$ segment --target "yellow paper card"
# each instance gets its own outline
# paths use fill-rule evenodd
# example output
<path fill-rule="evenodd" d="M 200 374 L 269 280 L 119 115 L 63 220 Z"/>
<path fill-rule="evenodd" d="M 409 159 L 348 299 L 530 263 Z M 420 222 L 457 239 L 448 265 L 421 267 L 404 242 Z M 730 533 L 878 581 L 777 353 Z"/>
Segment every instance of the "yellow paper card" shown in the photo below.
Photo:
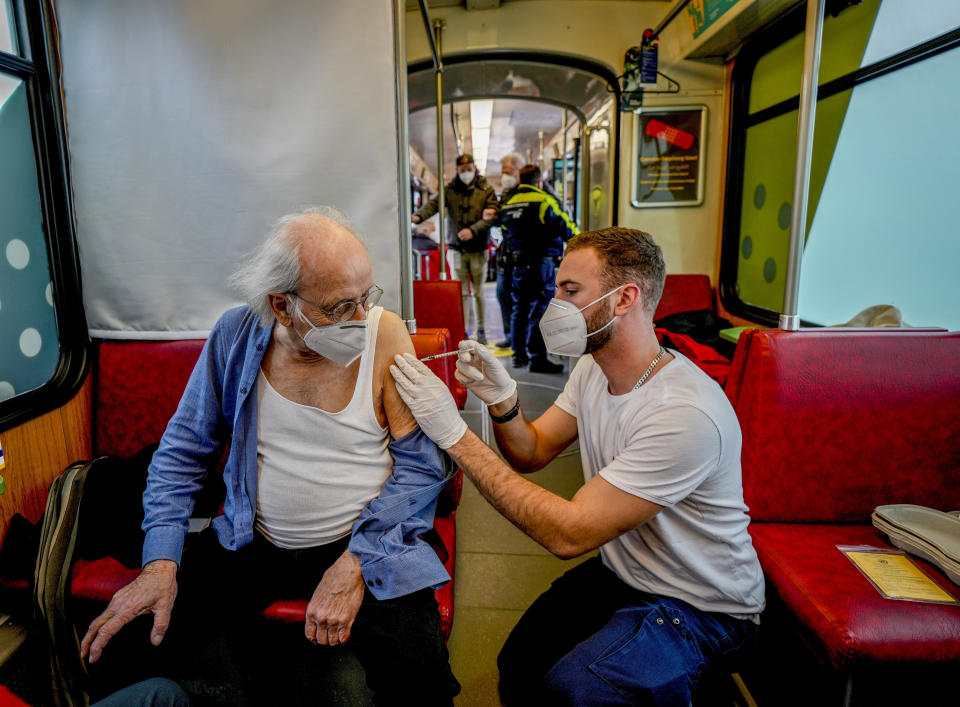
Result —
<path fill-rule="evenodd" d="M 926 575 L 905 555 L 855 551 L 844 551 L 847 556 L 877 587 L 884 595 L 891 598 L 938 602 L 956 603 L 956 599 L 936 584 Z"/>

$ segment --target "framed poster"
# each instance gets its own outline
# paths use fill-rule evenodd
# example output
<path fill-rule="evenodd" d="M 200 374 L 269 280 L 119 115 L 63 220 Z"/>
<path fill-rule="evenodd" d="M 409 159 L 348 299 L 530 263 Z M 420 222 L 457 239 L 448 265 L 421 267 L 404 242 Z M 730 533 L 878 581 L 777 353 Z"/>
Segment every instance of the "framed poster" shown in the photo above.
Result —
<path fill-rule="evenodd" d="M 633 184 L 631 202 L 635 208 L 657 207 L 694 206 L 702 203 L 704 166 L 703 146 L 706 126 L 706 105 L 641 108 L 634 112 Z"/>

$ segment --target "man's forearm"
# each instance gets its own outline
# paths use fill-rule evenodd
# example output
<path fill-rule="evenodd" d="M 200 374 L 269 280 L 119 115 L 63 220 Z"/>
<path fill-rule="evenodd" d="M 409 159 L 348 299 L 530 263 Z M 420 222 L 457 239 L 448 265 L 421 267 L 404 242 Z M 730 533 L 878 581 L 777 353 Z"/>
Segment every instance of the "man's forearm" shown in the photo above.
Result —
<path fill-rule="evenodd" d="M 577 538 L 582 535 L 578 530 L 582 524 L 578 512 L 573 503 L 552 493 L 519 475 L 512 469 L 473 433 L 469 429 L 465 436 L 447 451 L 473 482 L 486 500 L 522 531 L 555 555 L 565 559 L 580 555 L 584 550 L 578 543 Z"/>
<path fill-rule="evenodd" d="M 503 423 L 493 423 L 494 434 L 499 448 L 512 467 L 522 472 L 533 471 L 540 467 L 536 464 L 537 438 L 536 428 L 523 416 L 522 407 L 519 412 L 513 419 Z M 488 406 L 489 412 L 492 416 L 500 417 L 507 414 L 519 401 L 519 395 L 517 391 L 506 400 L 494 405 Z"/>

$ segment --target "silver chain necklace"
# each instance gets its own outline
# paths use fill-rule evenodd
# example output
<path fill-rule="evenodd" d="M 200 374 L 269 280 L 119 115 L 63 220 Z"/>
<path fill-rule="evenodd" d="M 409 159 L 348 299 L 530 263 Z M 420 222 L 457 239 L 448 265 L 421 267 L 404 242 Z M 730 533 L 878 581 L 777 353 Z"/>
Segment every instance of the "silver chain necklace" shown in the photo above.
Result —
<path fill-rule="evenodd" d="M 664 348 L 661 347 L 657 356 L 653 360 L 649 366 L 633 388 L 634 391 L 640 388 L 653 371 L 654 369 L 666 352 Z"/>

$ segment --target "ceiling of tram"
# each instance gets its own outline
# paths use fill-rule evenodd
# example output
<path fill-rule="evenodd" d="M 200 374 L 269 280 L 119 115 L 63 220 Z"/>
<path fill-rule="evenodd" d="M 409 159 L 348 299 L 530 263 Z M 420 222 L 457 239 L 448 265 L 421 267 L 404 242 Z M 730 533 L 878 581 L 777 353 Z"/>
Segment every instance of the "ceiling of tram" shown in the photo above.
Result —
<path fill-rule="evenodd" d="M 562 128 L 563 109 L 552 105 L 525 100 L 509 99 L 494 99 L 490 124 L 486 163 L 481 165 L 473 137 L 475 122 L 472 118 L 471 101 L 452 103 L 457 130 L 463 150 L 474 155 L 482 174 L 490 176 L 496 184 L 500 172 L 499 159 L 509 152 L 518 152 L 526 161 L 537 162 L 539 155 L 541 130 L 545 143 Z M 436 130 L 436 112 L 432 108 L 417 111 L 411 114 L 409 120 L 409 135 L 411 147 L 423 160 L 430 172 L 436 172 L 437 151 Z M 455 171 L 454 162 L 458 151 L 450 116 L 451 104 L 446 104 L 444 112 L 444 169 L 447 180 Z M 575 120 L 573 113 L 567 113 L 571 125 Z"/>
<path fill-rule="evenodd" d="M 508 152 L 518 152 L 526 161 L 535 162 L 540 159 L 541 133 L 544 145 L 561 130 L 566 108 L 568 126 L 577 126 L 584 116 L 588 119 L 610 101 L 613 95 L 605 79 L 584 69 L 542 61 L 520 60 L 504 57 L 464 61 L 450 56 L 443 70 L 444 132 L 444 174 L 452 174 L 459 141 L 460 151 L 473 153 L 482 174 L 493 177 L 494 186 L 498 185 L 499 159 Z M 421 64 L 408 74 L 409 133 L 411 148 L 423 161 L 411 158 L 415 176 L 436 171 L 436 92 L 435 75 L 432 65 Z M 545 154 L 545 161 L 553 158 L 554 154 Z M 450 110 L 452 103 L 454 119 L 451 123 Z"/>

